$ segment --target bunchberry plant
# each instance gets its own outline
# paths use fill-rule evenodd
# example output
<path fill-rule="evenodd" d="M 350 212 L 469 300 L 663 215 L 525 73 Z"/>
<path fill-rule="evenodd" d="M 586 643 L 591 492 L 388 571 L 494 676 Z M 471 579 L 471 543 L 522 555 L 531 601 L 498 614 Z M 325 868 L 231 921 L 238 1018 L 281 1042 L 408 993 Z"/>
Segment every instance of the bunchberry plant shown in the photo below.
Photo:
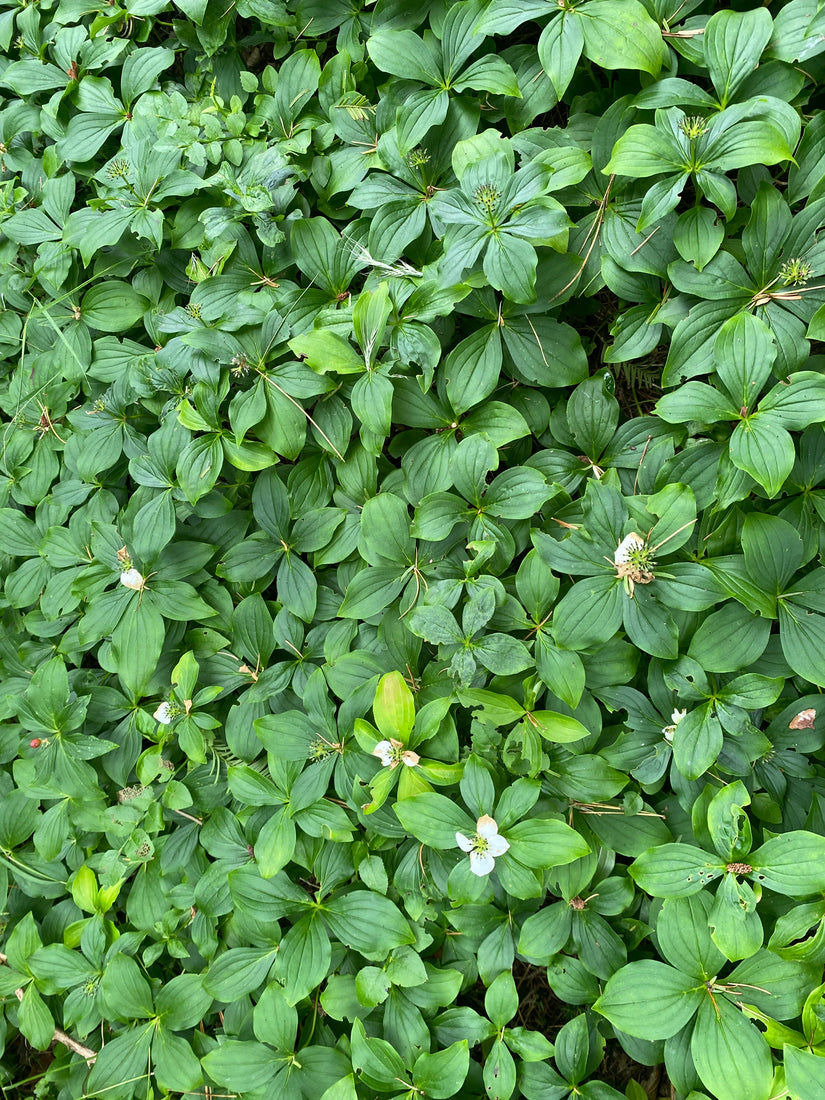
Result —
<path fill-rule="evenodd" d="M 825 568 L 825 113 L 825 14 L 810 0 L 430 0 L 416 5 L 395 0 L 50 0 L 0 5 L 0 1092 L 41 1099 L 446 1100 L 820 1100 L 825 1093 Z"/>

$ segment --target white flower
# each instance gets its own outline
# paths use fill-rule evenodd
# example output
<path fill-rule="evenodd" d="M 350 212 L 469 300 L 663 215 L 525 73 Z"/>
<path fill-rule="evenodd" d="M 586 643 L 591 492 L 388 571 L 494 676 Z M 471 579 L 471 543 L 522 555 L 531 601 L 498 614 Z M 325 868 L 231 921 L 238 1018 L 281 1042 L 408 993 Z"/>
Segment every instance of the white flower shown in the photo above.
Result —
<path fill-rule="evenodd" d="M 120 583 L 131 590 L 142 591 L 145 586 L 145 580 L 142 574 L 136 568 L 132 567 L 120 573 Z"/>
<path fill-rule="evenodd" d="M 616 549 L 614 556 L 614 565 L 618 566 L 627 564 L 633 551 L 643 550 L 645 546 L 645 542 L 636 532 L 631 532 L 621 541 Z"/>
<path fill-rule="evenodd" d="M 383 766 L 393 769 L 401 763 L 408 767 L 412 767 L 418 764 L 420 759 L 418 754 L 410 750 L 403 750 L 403 743 L 393 738 L 386 740 L 378 741 L 371 753 L 379 758 Z"/>
<path fill-rule="evenodd" d="M 173 719 L 172 710 L 169 701 L 162 701 L 154 713 L 153 718 L 160 723 L 166 725 L 171 724 Z"/>
<path fill-rule="evenodd" d="M 674 708 L 671 718 L 672 724 L 664 727 L 662 731 L 666 740 L 670 743 L 672 743 L 676 728 L 679 723 L 687 714 L 687 709 L 678 710 Z"/>
<path fill-rule="evenodd" d="M 456 842 L 462 850 L 469 853 L 471 870 L 476 876 L 484 876 L 490 874 L 494 868 L 494 860 L 504 854 L 510 847 L 509 842 L 503 837 L 499 835 L 497 823 L 488 815 L 484 815 L 477 820 L 477 832 L 473 838 L 469 838 L 462 833 L 456 832 Z"/>

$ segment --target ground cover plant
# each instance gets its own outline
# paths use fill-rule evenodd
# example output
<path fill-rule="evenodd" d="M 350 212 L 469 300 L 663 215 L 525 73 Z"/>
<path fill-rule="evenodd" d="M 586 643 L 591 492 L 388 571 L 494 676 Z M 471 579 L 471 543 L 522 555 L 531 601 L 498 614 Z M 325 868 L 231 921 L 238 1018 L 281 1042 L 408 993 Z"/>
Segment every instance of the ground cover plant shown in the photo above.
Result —
<path fill-rule="evenodd" d="M 723 5 L 706 0 L 42 0 L 0 1 L 0 410 L 0 898 L 0 1090 L 10 1098 L 369 1100 L 376 1097 L 556 1100 L 820 1100 L 825 1092 L 825 367 L 825 13 L 811 0 Z"/>

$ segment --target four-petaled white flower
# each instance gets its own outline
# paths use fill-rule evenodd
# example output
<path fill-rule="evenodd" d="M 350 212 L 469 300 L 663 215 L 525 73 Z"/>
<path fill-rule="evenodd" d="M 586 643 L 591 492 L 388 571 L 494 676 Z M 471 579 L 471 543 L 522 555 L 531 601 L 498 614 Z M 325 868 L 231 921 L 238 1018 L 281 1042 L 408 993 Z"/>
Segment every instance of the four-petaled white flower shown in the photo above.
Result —
<path fill-rule="evenodd" d="M 120 573 L 120 583 L 131 590 L 142 591 L 145 587 L 145 579 L 141 573 L 134 567 L 129 568 Z"/>
<path fill-rule="evenodd" d="M 632 555 L 633 551 L 639 552 L 645 548 L 645 540 L 635 532 L 631 532 L 621 541 L 616 549 L 614 556 L 614 565 L 618 566 L 628 564 Z"/>
<path fill-rule="evenodd" d="M 168 701 L 162 701 L 153 714 L 153 718 L 160 723 L 166 725 L 171 724 L 173 717 L 171 705 Z"/>
<path fill-rule="evenodd" d="M 666 740 L 670 743 L 672 743 L 676 728 L 679 723 L 687 714 L 687 709 L 674 709 L 671 718 L 672 724 L 664 727 L 662 731 Z"/>
<path fill-rule="evenodd" d="M 390 739 L 379 741 L 372 750 L 372 754 L 380 759 L 383 766 L 393 769 L 401 763 L 408 767 L 412 767 L 418 764 L 420 759 L 418 754 L 410 750 L 404 750 L 402 742 L 390 737 Z"/>
<path fill-rule="evenodd" d="M 461 833 L 456 832 L 456 842 L 462 850 L 469 853 L 471 872 L 478 876 L 485 876 L 493 871 L 495 858 L 502 856 L 510 847 L 509 842 L 498 834 L 498 826 L 494 819 L 488 815 L 484 815 L 477 820 L 477 831 L 474 837 L 470 838 Z"/>

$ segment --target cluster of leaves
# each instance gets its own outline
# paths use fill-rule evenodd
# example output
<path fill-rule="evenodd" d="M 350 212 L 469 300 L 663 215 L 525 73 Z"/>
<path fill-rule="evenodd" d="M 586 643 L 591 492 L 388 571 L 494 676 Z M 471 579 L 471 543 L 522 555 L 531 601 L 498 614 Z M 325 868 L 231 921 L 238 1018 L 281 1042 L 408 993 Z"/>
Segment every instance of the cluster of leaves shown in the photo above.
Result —
<path fill-rule="evenodd" d="M 0 0 L 0 617 L 0 1034 L 3 1090 L 48 1100 L 226 1096 L 318 1100 L 389 1097 L 641 1100 L 643 1068 L 661 1066 L 677 1100 L 821 1100 L 825 1085 L 825 568 L 825 358 L 825 117 L 817 98 L 825 73 L 825 12 L 808 0 L 731 7 L 708 0 L 105 0 Z M 622 1094 L 600 1067 L 609 1042 L 638 1066 Z M 26 1082 L 22 1045 L 51 1053 Z"/>

